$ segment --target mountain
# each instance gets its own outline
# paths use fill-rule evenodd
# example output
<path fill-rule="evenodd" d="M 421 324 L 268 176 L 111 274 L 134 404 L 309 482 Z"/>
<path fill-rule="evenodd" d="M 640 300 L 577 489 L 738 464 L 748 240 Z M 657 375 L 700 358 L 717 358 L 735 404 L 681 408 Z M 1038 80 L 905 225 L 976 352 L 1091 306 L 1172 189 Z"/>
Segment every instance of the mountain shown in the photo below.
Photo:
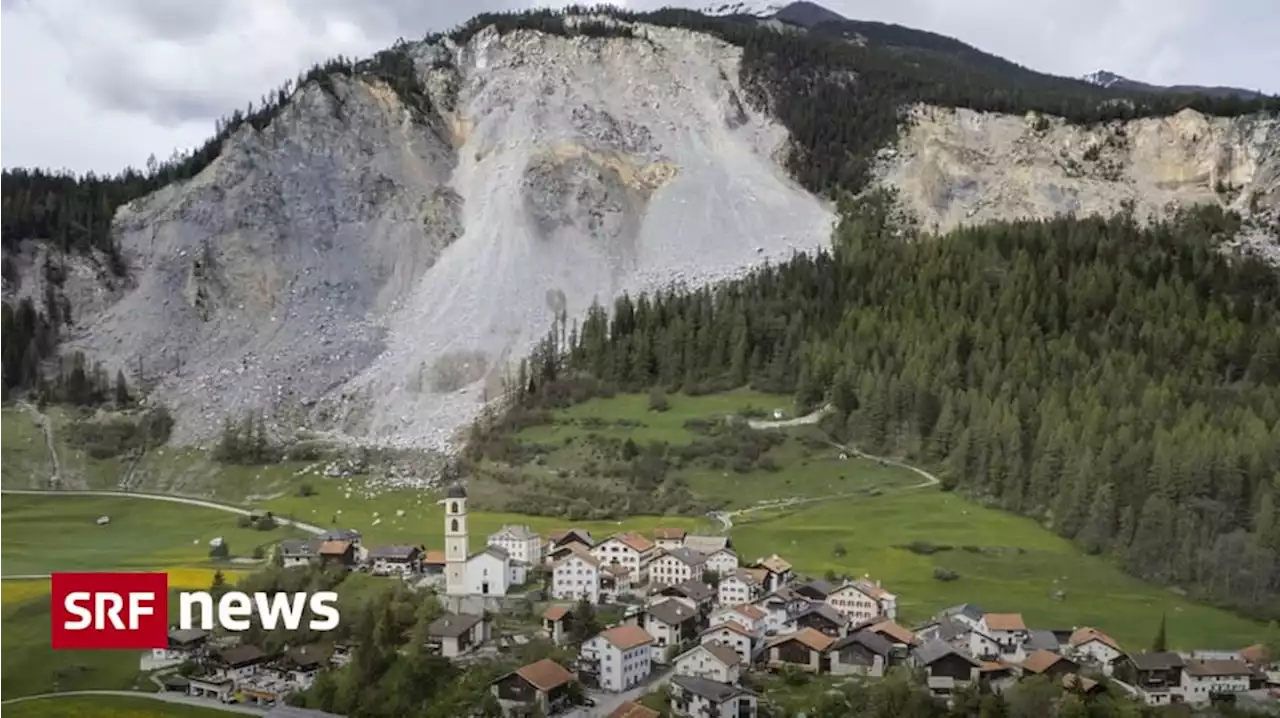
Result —
<path fill-rule="evenodd" d="M 1220 86 L 1179 85 L 1165 86 L 1155 85 L 1132 80 L 1107 70 L 1099 70 L 1082 77 L 1085 81 L 1103 88 L 1144 92 L 1161 92 L 1185 94 L 1198 94 L 1217 97 L 1237 97 L 1245 99 L 1254 99 L 1265 96 L 1261 92 L 1239 88 Z"/>
<path fill-rule="evenodd" d="M 780 9 L 773 15 L 774 19 L 802 27 L 811 28 L 830 22 L 847 22 L 847 18 L 826 8 L 811 2 L 802 1 L 791 3 Z"/>

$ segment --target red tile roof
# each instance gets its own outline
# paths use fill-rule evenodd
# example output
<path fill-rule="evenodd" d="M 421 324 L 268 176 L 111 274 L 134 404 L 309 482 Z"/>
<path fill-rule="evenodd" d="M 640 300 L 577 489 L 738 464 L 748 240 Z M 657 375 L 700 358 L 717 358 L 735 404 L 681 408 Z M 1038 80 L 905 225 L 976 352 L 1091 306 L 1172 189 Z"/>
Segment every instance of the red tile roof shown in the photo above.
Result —
<path fill-rule="evenodd" d="M 1073 647 L 1077 647 L 1095 640 L 1100 642 L 1120 652 L 1120 649 L 1117 642 L 1106 634 L 1095 628 L 1089 627 L 1083 627 L 1074 631 L 1068 639 L 1068 644 Z"/>
<path fill-rule="evenodd" d="M 625 701 L 619 707 L 609 714 L 607 718 L 659 718 L 661 713 L 645 706 L 631 701 Z"/>
<path fill-rule="evenodd" d="M 544 619 L 553 621 L 559 621 L 565 617 L 569 612 L 569 607 L 553 605 L 547 608 L 542 615 Z"/>
<path fill-rule="evenodd" d="M 518 674 L 540 691 L 547 692 L 573 681 L 575 677 L 570 671 L 551 659 L 543 659 L 534 663 L 524 666 L 517 670 Z"/>
<path fill-rule="evenodd" d="M 608 629 L 599 635 L 621 650 L 626 651 L 653 642 L 654 638 L 643 629 L 635 625 L 625 624 Z"/>
<path fill-rule="evenodd" d="M 987 613 L 984 619 L 988 629 L 993 631 L 1000 630 L 1006 631 L 1027 630 L 1021 614 L 1015 613 Z"/>

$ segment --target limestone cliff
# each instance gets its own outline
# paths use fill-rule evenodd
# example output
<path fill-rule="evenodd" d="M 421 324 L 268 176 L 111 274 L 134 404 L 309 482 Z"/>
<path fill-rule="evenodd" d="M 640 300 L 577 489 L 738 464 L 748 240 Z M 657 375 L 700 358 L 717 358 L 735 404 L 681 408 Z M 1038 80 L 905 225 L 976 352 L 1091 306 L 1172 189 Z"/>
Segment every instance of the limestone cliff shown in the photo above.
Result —
<path fill-rule="evenodd" d="M 639 38 L 566 37 L 522 30 L 500 35 L 491 27 L 459 47 L 447 40 L 408 47 L 432 100 L 430 110 L 405 106 L 396 92 L 376 81 L 335 76 L 329 89 L 310 83 L 262 130 L 246 126 L 230 139 L 215 162 L 191 180 L 165 188 L 118 211 L 115 228 L 133 281 L 108 308 L 79 322 L 68 347 L 134 371 L 140 363 L 178 420 L 175 441 L 203 441 L 215 436 L 223 418 L 263 409 L 283 425 L 306 427 L 370 443 L 443 448 L 498 390 L 502 375 L 548 330 L 557 311 L 572 317 L 627 290 L 652 289 L 669 283 L 714 281 L 766 260 L 777 261 L 827 242 L 833 217 L 829 207 L 793 183 L 773 158 L 786 144 L 787 131 L 740 99 L 740 48 L 689 31 L 643 26 Z"/>

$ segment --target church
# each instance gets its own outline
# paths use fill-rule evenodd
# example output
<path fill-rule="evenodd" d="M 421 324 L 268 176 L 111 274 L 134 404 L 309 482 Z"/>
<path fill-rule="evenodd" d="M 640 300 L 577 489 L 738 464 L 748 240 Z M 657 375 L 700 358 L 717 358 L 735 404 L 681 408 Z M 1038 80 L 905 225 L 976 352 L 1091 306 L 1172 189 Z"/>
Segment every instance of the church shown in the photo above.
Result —
<path fill-rule="evenodd" d="M 439 502 L 445 506 L 445 560 L 446 595 L 451 596 L 506 596 L 511 588 L 525 583 L 528 578 L 529 564 L 512 558 L 507 550 L 498 546 L 488 546 L 474 554 L 470 553 L 467 513 L 467 493 L 461 485 L 454 484 L 447 491 L 444 499 Z"/>

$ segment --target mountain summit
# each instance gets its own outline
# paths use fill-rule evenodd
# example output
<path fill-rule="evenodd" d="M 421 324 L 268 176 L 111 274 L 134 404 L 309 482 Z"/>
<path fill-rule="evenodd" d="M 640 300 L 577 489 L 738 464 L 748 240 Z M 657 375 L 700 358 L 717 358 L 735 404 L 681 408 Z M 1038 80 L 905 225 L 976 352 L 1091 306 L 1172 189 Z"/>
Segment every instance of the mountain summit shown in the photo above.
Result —
<path fill-rule="evenodd" d="M 1265 96 L 1261 92 L 1239 88 L 1222 86 L 1178 85 L 1164 86 L 1151 84 L 1133 80 L 1107 70 L 1099 70 L 1082 77 L 1084 81 L 1105 88 L 1126 91 L 1180 93 L 1187 94 L 1198 94 L 1216 97 L 1236 97 L 1244 99 L 1254 99 Z"/>

